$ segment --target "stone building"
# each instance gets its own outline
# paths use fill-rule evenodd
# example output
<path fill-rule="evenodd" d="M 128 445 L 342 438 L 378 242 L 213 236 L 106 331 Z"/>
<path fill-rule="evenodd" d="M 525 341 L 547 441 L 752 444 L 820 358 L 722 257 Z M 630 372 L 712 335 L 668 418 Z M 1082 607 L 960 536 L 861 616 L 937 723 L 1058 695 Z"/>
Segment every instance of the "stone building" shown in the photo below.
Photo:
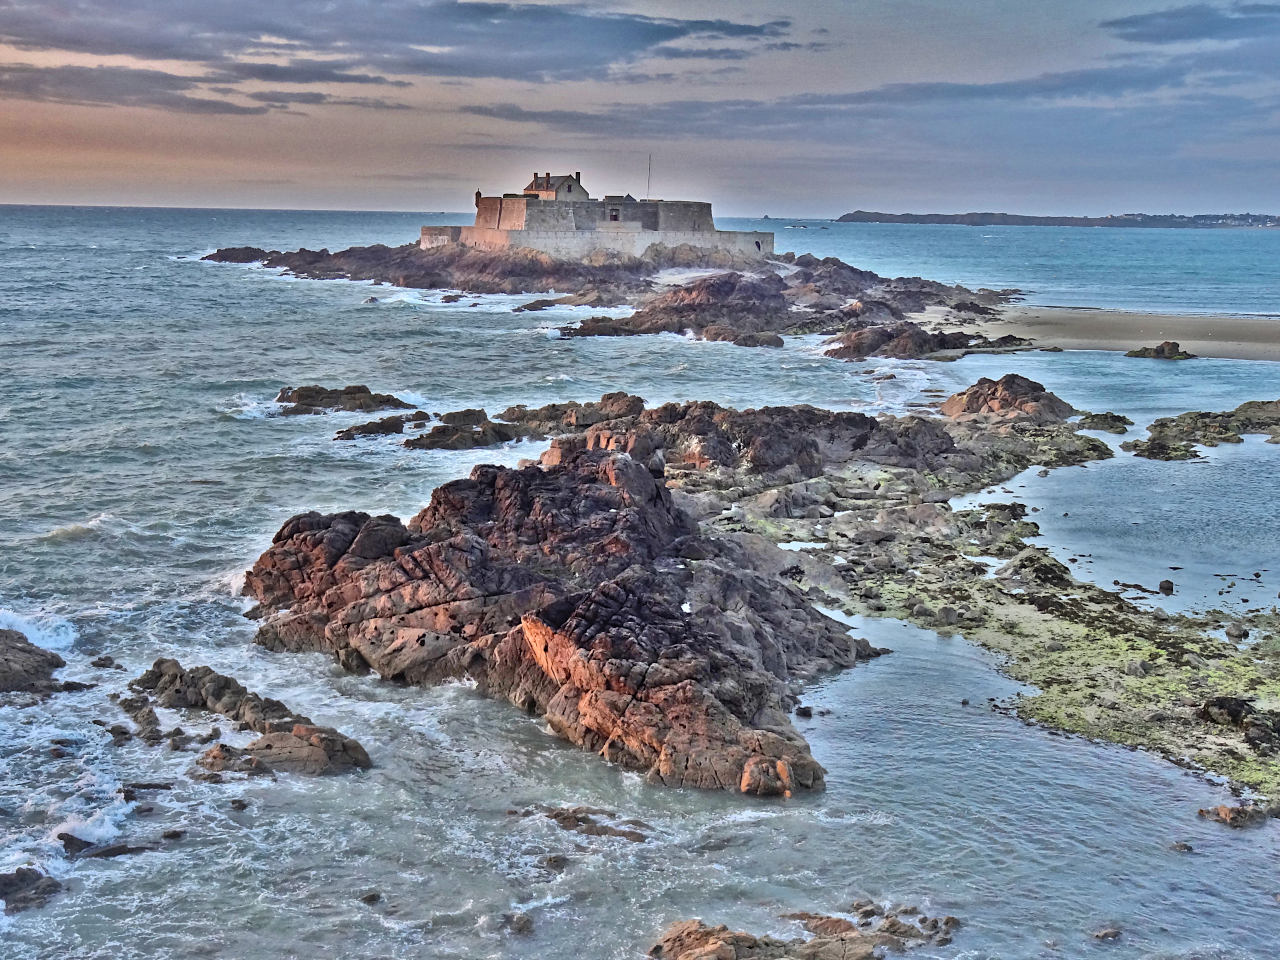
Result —
<path fill-rule="evenodd" d="M 631 194 L 593 199 L 582 184 L 580 172 L 557 176 L 535 173 L 522 192 L 487 197 L 476 191 L 476 218 L 473 226 L 423 226 L 419 245 L 424 249 L 455 242 L 483 249 L 532 248 L 560 258 L 581 258 L 600 251 L 641 256 L 655 243 L 669 247 L 685 245 L 752 256 L 773 254 L 773 233 L 717 230 L 710 203 L 693 201 L 637 200 Z"/>

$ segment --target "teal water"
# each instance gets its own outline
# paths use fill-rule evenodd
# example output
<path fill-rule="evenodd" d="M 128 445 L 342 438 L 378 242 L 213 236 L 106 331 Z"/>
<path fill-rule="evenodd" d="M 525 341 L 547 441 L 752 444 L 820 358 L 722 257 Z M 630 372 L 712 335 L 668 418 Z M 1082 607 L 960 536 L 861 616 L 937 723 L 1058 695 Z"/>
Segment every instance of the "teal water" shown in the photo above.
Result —
<path fill-rule="evenodd" d="M 745 220 L 722 218 L 721 228 L 774 230 L 777 250 L 806 250 L 820 256 L 835 256 L 883 274 L 925 277 L 975 287 L 1023 289 L 1029 303 L 1192 314 L 1280 315 L 1280 229 L 1189 229 L 1026 227 L 972 227 L 944 225 L 863 224 L 781 219 Z"/>
<path fill-rule="evenodd" d="M 335 444 L 332 433 L 362 416 L 274 418 L 272 398 L 283 384 L 363 382 L 436 410 L 582 399 L 623 388 L 651 400 L 709 399 L 740 406 L 801 402 L 848 409 L 906 411 L 928 386 L 952 390 L 1011 369 L 1038 378 L 1076 405 L 1128 413 L 1134 420 L 1280 394 L 1273 366 L 1221 360 L 1167 366 L 1094 353 L 847 364 L 821 357 L 813 337 L 761 352 L 673 337 L 558 340 L 552 330 L 590 311 L 509 312 L 525 297 L 482 297 L 478 308 L 442 304 L 438 293 L 282 278 L 270 271 L 190 259 L 218 245 L 324 246 L 409 239 L 423 218 L 415 215 L 0 208 L 0 621 L 63 653 L 67 677 L 97 681 L 99 688 L 0 713 L 0 871 L 31 862 L 64 880 L 69 890 L 43 910 L 0 919 L 0 958 L 363 957 L 637 958 L 667 922 L 690 916 L 794 936 L 783 912 L 838 910 L 859 896 L 919 904 L 966 919 L 955 945 L 914 955 L 949 960 L 1095 957 L 1269 960 L 1280 937 L 1280 823 L 1237 834 L 1196 819 L 1196 808 L 1228 799 L 1227 792 L 1148 755 L 1053 736 L 979 705 L 1018 692 L 993 659 L 961 641 L 889 622 L 857 621 L 853 628 L 895 654 L 817 685 L 807 698 L 834 711 L 802 728 L 830 773 L 828 792 L 784 804 L 652 788 L 554 739 L 536 722 L 463 686 L 407 690 L 336 672 L 322 657 L 272 654 L 254 646 L 237 585 L 284 518 L 305 509 L 416 513 L 434 487 L 483 461 L 513 462 L 538 450 L 521 444 L 490 451 L 411 453 L 387 437 Z M 1050 474 L 1051 491 L 1021 477 L 1012 488 L 1031 503 L 1067 497 L 1083 505 L 1079 524 L 1046 531 L 1061 550 L 1096 550 L 1133 580 L 1171 562 L 1186 566 L 1179 587 L 1209 593 L 1220 544 L 1244 566 L 1276 570 L 1277 514 L 1259 495 L 1272 488 L 1279 447 L 1255 444 L 1205 471 L 1126 459 Z M 130 744 L 118 749 L 88 719 L 122 720 L 107 697 L 160 655 L 211 665 L 361 739 L 378 765 L 362 778 L 217 785 L 188 780 L 193 755 Z M 643 845 L 562 833 L 548 822 L 507 816 L 506 809 L 538 802 L 600 805 L 654 824 L 654 839 Z M 174 827 L 188 835 L 164 850 L 108 861 L 66 861 L 55 834 L 145 842 Z M 177 789 L 146 800 L 150 813 L 119 800 L 117 786 L 133 780 L 174 780 Z M 501 917 L 521 910 L 534 920 L 532 935 L 506 933 Z M 105 651 L 129 668 L 103 674 L 87 664 Z M 551 852 L 570 856 L 569 869 L 552 875 L 538 861 Z M 1092 931 L 1117 924 L 1126 932 L 1117 944 L 1097 944 Z M 74 740 L 70 757 L 50 758 L 49 740 Z M 386 901 L 371 909 L 356 898 L 374 888 Z M 165 716 L 198 733 L 209 721 Z M 894 381 L 873 381 L 866 369 L 893 370 Z M 1194 844 L 1191 857 L 1168 849 L 1178 839 Z"/>

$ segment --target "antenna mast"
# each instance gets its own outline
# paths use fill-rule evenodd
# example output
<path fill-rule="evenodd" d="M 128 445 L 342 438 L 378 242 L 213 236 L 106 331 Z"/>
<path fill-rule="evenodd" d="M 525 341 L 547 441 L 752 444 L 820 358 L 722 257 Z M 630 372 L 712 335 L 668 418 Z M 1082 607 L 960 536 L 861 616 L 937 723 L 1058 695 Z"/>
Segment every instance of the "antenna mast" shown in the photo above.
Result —
<path fill-rule="evenodd" d="M 652 160 L 652 155 L 651 152 L 648 156 L 648 168 L 646 184 L 646 200 L 651 199 L 651 182 Z"/>

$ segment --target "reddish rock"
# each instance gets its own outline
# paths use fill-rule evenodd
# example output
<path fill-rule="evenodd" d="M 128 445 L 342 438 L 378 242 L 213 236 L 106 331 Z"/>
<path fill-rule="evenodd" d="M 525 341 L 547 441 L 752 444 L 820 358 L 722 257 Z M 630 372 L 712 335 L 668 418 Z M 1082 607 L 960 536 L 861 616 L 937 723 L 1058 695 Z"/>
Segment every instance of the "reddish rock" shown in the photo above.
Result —
<path fill-rule="evenodd" d="M 518 470 L 480 465 L 468 479 L 443 485 L 406 528 L 390 516 L 303 514 L 288 521 L 246 578 L 246 589 L 268 613 L 257 640 L 274 649 L 328 651 L 350 667 L 367 665 L 389 680 L 424 685 L 468 676 L 485 692 L 543 716 L 563 738 L 661 783 L 775 794 L 822 787 L 823 772 L 788 719 L 791 677 L 849 665 L 873 651 L 840 625 L 816 612 L 798 592 L 753 569 L 754 559 L 734 541 L 697 538 L 695 523 L 674 505 L 665 486 L 630 456 L 566 447 L 555 465 Z"/>
<path fill-rule="evenodd" d="M 1005 418 L 1026 417 L 1038 422 L 1061 422 L 1076 412 L 1072 406 L 1047 390 L 1042 384 L 1016 374 L 1008 374 L 996 381 L 984 377 L 970 387 L 949 397 L 942 405 L 941 412 L 946 416 L 956 419 L 978 416 Z"/>
<path fill-rule="evenodd" d="M 274 771 L 315 775 L 336 773 L 372 766 L 367 753 L 357 741 L 333 729 L 312 724 L 308 718 L 293 714 L 283 703 L 250 692 L 232 678 L 219 674 L 205 665 L 185 670 L 176 660 L 162 658 L 130 685 L 139 691 L 153 691 L 157 702 L 166 707 L 210 710 L 228 717 L 263 735 L 241 750 L 220 743 L 208 749 L 197 762 L 211 771 L 258 773 Z M 376 524 L 369 539 L 376 540 Z M 380 549 L 388 541 L 376 541 Z"/>

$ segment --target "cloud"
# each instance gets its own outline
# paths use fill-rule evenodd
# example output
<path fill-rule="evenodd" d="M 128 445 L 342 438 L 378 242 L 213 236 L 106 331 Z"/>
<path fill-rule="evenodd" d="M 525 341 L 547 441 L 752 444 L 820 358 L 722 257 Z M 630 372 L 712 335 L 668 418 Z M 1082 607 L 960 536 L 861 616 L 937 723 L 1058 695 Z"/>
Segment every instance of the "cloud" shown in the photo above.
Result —
<path fill-rule="evenodd" d="M 1082 70 L 1051 73 L 1025 79 L 987 83 L 900 83 L 847 94 L 802 94 L 771 100 L 672 101 L 646 104 L 614 103 L 599 111 L 527 108 L 513 102 L 463 107 L 464 112 L 495 119 L 540 125 L 573 134 L 594 134 L 606 123 L 613 136 L 654 137 L 711 137 L 731 139 L 824 139 L 836 128 L 853 128 L 866 119 L 915 108 L 954 108 L 958 105 L 1028 104 L 1033 106 L 1119 98 L 1130 94 L 1179 89 L 1187 83 L 1188 67 L 1177 64 L 1127 64 Z"/>
<path fill-rule="evenodd" d="M 246 93 L 246 97 L 258 102 L 280 107 L 291 105 L 299 106 L 343 106 L 377 110 L 405 110 L 412 109 L 409 105 L 380 98 L 352 97 L 340 97 L 318 91 L 294 91 L 271 90 Z"/>
<path fill-rule="evenodd" d="M 117 67 L 89 67 L 71 66 L 39 67 L 27 64 L 0 64 L 0 98 L 79 105 L 147 107 L 192 114 L 218 114 L 241 115 L 262 114 L 269 110 L 269 106 L 244 106 L 229 101 L 189 95 L 189 91 L 197 90 L 205 78 L 192 78 L 157 70 Z"/>
<path fill-rule="evenodd" d="M 1103 21 L 1100 26 L 1122 39 L 1137 43 L 1166 44 L 1208 40 L 1222 41 L 1252 39 L 1264 34 L 1280 32 L 1280 3 L 1238 3 L 1227 7 L 1197 4 Z"/>
<path fill-rule="evenodd" d="M 316 3 L 312 0 L 221 0 L 0 0 L 0 42 L 33 51 L 60 51 L 194 62 L 241 77 L 291 83 L 390 82 L 384 74 L 432 77 L 489 77 L 530 81 L 583 78 L 607 79 L 609 67 L 637 60 L 666 45 L 684 41 L 705 47 L 717 41 L 779 40 L 791 29 L 789 20 L 746 23 L 723 19 L 684 19 L 602 11 L 581 6 L 450 0 L 383 0 L 366 3 Z M 264 55 L 289 57 L 288 63 L 261 62 Z"/>

